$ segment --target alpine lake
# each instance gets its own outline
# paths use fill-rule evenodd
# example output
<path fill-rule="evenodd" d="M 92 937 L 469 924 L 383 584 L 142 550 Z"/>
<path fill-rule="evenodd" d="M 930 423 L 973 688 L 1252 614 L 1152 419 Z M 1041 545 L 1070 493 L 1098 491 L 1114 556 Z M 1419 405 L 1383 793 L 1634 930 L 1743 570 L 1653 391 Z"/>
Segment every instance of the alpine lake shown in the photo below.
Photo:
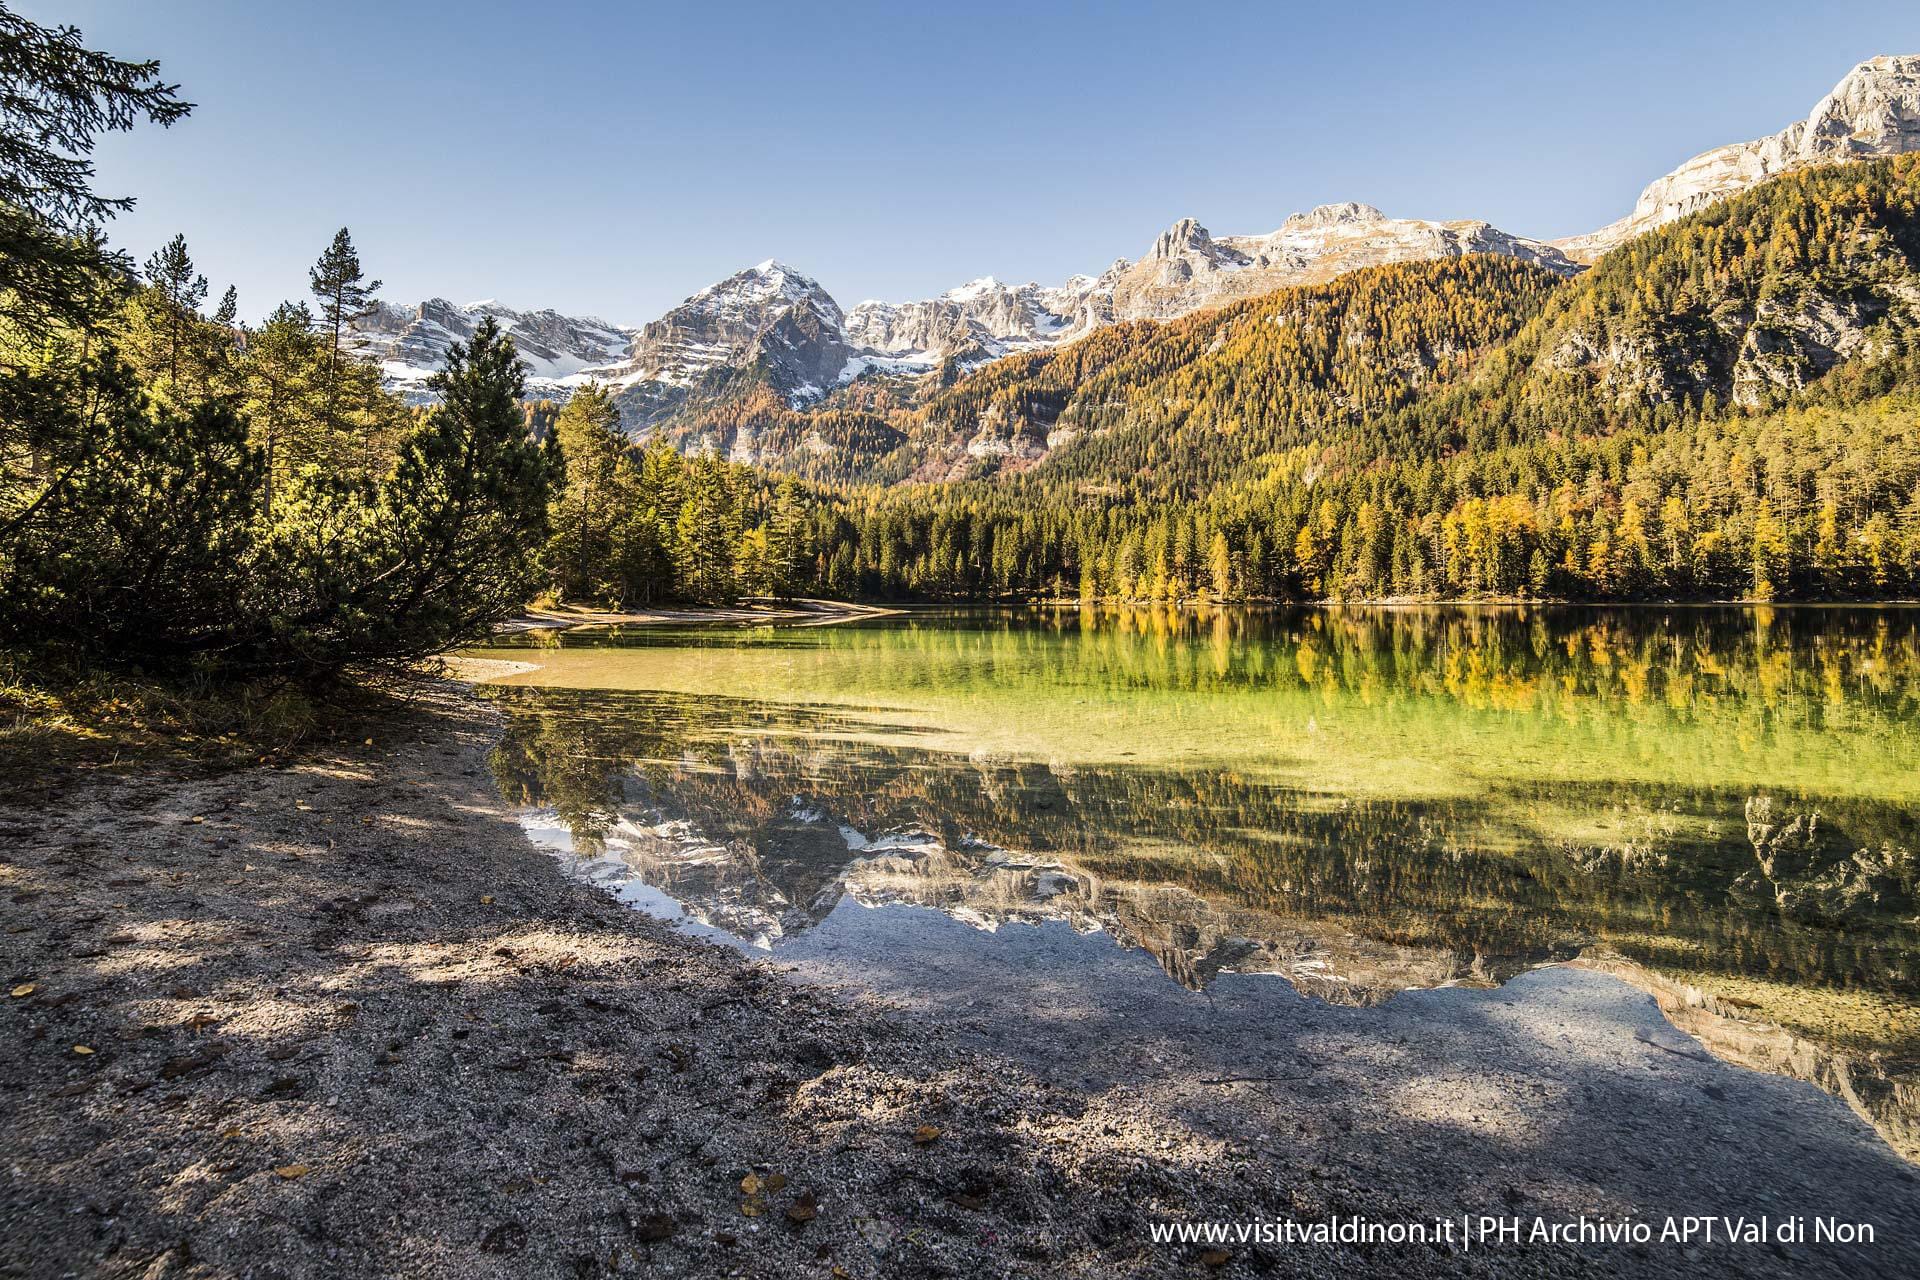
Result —
<path fill-rule="evenodd" d="M 866 989 L 917 989 L 963 1011 L 1009 964 L 1032 989 L 1071 987 L 1095 1006 L 1115 965 L 1152 969 L 1157 1001 L 1200 1002 L 1215 983 L 1260 980 L 1290 999 L 1372 1009 L 1416 989 L 1494 987 L 1546 965 L 1599 969 L 1650 993 L 1672 1025 L 1730 1062 L 1809 1081 L 1841 1097 L 1911 1161 L 1920 1149 L 1920 609 L 1849 607 L 1636 607 L 1432 606 L 1278 610 L 1054 608 L 919 611 L 829 625 L 636 626 L 511 634 L 469 655 L 531 666 L 479 685 L 507 718 L 493 771 L 530 836 L 574 873 L 690 931 Z"/>

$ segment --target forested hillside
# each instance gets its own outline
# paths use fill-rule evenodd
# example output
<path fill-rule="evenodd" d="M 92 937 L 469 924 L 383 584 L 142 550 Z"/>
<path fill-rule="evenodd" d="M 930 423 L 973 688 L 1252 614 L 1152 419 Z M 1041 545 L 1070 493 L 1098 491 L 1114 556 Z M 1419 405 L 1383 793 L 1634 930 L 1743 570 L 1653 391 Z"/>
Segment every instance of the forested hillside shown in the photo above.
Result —
<path fill-rule="evenodd" d="M 1126 598 L 1331 598 L 1500 594 L 1588 598 L 1900 596 L 1920 590 L 1920 385 L 1912 343 L 1920 294 L 1920 158 L 1906 157 L 1794 173 L 1637 240 L 1570 283 L 1505 259 L 1468 258 L 1382 268 L 1159 325 L 1118 326 L 1067 348 L 993 363 L 896 418 L 908 448 L 952 444 L 1000 463 L 1029 454 L 1033 465 L 965 483 L 844 492 L 815 524 L 814 585 L 831 592 L 943 596 L 1037 593 Z"/>

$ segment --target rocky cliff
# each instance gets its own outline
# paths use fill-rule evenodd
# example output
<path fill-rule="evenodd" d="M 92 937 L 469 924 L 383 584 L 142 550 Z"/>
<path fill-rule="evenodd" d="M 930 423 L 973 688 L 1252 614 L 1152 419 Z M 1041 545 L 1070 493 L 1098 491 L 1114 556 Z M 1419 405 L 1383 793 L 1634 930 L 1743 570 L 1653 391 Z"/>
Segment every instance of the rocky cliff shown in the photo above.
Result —
<path fill-rule="evenodd" d="M 663 420 L 686 404 L 738 387 L 764 384 L 796 406 L 814 402 L 839 379 L 853 355 L 840 307 L 817 281 L 775 260 L 765 260 L 697 293 L 635 333 L 625 358 L 598 373 L 615 386 L 628 428 L 645 428 Z"/>
<path fill-rule="evenodd" d="M 989 276 L 968 283 L 928 300 L 903 303 L 864 301 L 848 311 L 846 330 L 849 341 L 880 355 L 932 367 L 946 357 L 991 358 L 1076 337 L 1111 319 L 1108 300 L 1121 263 L 1101 276 L 1076 275 L 1058 287 L 1005 284 Z"/>
<path fill-rule="evenodd" d="M 1920 55 L 1877 57 L 1857 66 L 1803 119 L 1768 137 L 1714 148 L 1691 159 L 1646 187 L 1629 215 L 1592 233 L 1552 242 L 1572 259 L 1589 263 L 1624 241 L 1685 216 L 1780 173 L 1807 166 L 1898 154 L 1920 148 Z"/>
<path fill-rule="evenodd" d="M 1567 275 L 1578 268 L 1556 248 L 1471 220 L 1442 222 L 1391 218 L 1367 204 L 1343 203 L 1320 206 L 1288 217 L 1279 229 L 1267 234 L 1214 237 L 1193 218 L 1182 219 L 1160 235 L 1146 255 L 1121 270 L 1113 286 L 1112 319 L 1166 319 L 1292 285 L 1323 283 L 1349 271 L 1365 267 L 1482 253 L 1513 257 Z"/>

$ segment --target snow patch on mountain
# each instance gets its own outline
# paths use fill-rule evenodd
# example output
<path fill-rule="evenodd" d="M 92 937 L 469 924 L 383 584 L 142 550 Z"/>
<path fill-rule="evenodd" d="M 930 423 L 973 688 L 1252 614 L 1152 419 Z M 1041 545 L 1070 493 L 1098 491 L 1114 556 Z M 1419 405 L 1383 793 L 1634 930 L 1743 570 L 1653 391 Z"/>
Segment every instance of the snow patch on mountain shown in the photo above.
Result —
<path fill-rule="evenodd" d="M 676 412 L 698 393 L 717 390 L 731 378 L 761 379 L 796 407 L 817 401 L 837 380 L 853 351 L 846 335 L 846 318 L 836 302 L 813 278 L 771 258 L 697 292 L 634 334 L 623 359 L 594 373 L 614 385 L 631 428 L 642 429 Z"/>
<path fill-rule="evenodd" d="M 416 404 L 434 399 L 425 382 L 442 367 L 451 344 L 468 341 L 485 317 L 491 316 L 512 339 L 528 370 L 528 394 L 563 399 L 600 368 L 624 357 L 634 331 L 594 317 L 567 317 L 551 310 L 520 311 L 491 300 L 460 305 L 435 297 L 410 308 L 382 302 L 353 324 L 352 338 L 361 351 L 379 364 L 389 386 Z"/>

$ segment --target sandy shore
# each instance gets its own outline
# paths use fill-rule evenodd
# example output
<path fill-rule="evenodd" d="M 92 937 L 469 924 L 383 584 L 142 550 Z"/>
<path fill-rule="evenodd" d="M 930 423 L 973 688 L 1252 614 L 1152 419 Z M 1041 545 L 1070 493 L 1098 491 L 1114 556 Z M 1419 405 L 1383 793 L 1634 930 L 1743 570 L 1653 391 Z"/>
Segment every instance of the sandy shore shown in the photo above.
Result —
<path fill-rule="evenodd" d="M 1359 1027 L 1359 1010 L 1326 1015 L 1313 1037 L 1278 1033 L 1234 983 L 1219 992 L 1226 1025 L 1266 1042 L 1264 1071 L 1214 1075 L 1205 1028 L 1131 1027 L 1124 1005 L 1100 1019 L 1049 1017 L 1043 956 L 1030 956 L 1027 986 L 982 973 L 980 1003 L 964 1011 L 799 984 L 775 968 L 687 938 L 566 879 L 506 814 L 484 766 L 497 721 L 455 685 L 441 686 L 362 745 L 219 775 L 150 766 L 48 779 L 44 791 L 0 803 L 0 957 L 7 1052 L 0 1068 L 0 1274 L 27 1276 L 597 1276 L 1904 1275 L 1920 1269 L 1920 1185 L 1864 1124 L 1812 1087 L 1718 1064 L 1660 1022 L 1649 998 L 1602 974 L 1559 971 L 1484 995 L 1471 1016 L 1414 999 L 1389 1039 Z M 1557 1220 L 1579 1212 L 1737 1214 L 1836 1212 L 1877 1226 L 1874 1246 L 1601 1246 L 1164 1245 L 1149 1238 L 1154 1222 L 1496 1214 Z"/>

